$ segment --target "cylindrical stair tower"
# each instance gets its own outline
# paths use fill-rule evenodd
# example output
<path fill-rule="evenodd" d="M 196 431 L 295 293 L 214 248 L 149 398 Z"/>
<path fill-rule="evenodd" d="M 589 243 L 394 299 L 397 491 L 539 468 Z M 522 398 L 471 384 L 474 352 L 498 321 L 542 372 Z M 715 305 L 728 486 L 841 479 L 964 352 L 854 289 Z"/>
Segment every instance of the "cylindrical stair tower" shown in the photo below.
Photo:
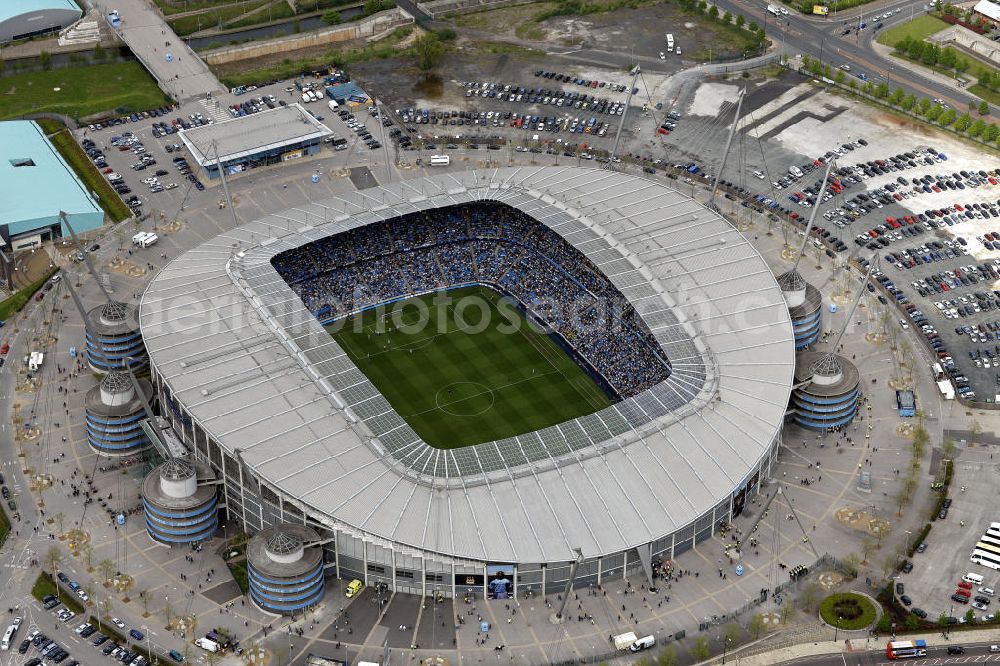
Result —
<path fill-rule="evenodd" d="M 170 545 L 192 543 L 212 538 L 218 527 L 217 487 L 213 482 L 215 478 L 209 467 L 173 457 L 152 470 L 145 478 L 143 484 L 143 501 L 147 532 L 153 540 Z"/>
<path fill-rule="evenodd" d="M 140 332 L 137 309 L 129 304 L 113 301 L 96 307 L 88 312 L 86 320 L 86 333 L 87 359 L 90 366 L 95 372 L 107 372 L 114 368 L 122 368 L 127 358 L 130 367 L 134 369 L 148 366 L 148 358 Z"/>
<path fill-rule="evenodd" d="M 95 452 L 107 456 L 122 456 L 132 454 L 149 446 L 149 441 L 142 429 L 140 424 L 145 415 L 141 398 L 136 392 L 128 373 L 114 371 L 108 373 L 99 384 L 88 391 L 85 400 L 86 426 L 88 443 Z M 147 398 L 151 397 L 152 391 L 149 381 L 139 380 L 139 386 Z"/>
<path fill-rule="evenodd" d="M 818 339 L 822 330 L 822 297 L 818 289 L 804 280 L 797 271 L 789 271 L 777 277 L 778 284 L 781 288 L 787 304 L 792 322 L 796 350 L 801 350 L 814 344 Z"/>
<path fill-rule="evenodd" d="M 325 590 L 325 577 L 322 548 L 317 543 L 319 539 L 315 531 L 305 526 L 289 523 L 265 530 L 255 535 L 250 541 L 247 548 L 247 570 L 251 599 L 265 610 L 283 614 L 291 614 L 318 603 L 323 597 Z"/>
<path fill-rule="evenodd" d="M 792 406 L 795 411 L 794 421 L 805 428 L 821 431 L 850 423 L 857 414 L 860 396 L 859 371 L 850 360 L 832 353 L 802 352 L 797 355 L 795 374 L 796 387 L 792 394 Z"/>

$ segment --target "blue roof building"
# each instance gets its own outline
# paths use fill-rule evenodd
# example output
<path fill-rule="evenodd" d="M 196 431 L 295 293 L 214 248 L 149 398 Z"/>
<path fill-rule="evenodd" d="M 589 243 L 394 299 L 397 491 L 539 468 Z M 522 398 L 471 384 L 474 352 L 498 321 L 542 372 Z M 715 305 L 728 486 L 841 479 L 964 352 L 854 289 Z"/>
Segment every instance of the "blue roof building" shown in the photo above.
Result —
<path fill-rule="evenodd" d="M 33 121 L 0 122 L 0 235 L 6 243 L 18 250 L 18 241 L 43 240 L 61 237 L 69 234 L 58 218 L 60 210 L 66 212 L 75 231 L 81 232 L 101 227 L 104 220 L 103 211 L 71 168 L 45 136 L 41 128 Z M 29 242 L 21 247 L 35 245 Z"/>
<path fill-rule="evenodd" d="M 57 32 L 77 21 L 83 13 L 74 0 L 1 0 L 0 5 L 0 44 Z"/>

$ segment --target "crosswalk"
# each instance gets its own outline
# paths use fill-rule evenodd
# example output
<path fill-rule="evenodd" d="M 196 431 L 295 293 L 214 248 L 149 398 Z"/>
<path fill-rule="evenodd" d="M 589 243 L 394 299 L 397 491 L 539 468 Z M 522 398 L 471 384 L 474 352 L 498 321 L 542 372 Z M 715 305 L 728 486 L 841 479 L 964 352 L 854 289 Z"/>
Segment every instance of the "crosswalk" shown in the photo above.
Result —
<path fill-rule="evenodd" d="M 221 122 L 232 119 L 232 117 L 229 113 L 228 110 L 214 99 L 203 99 L 199 99 L 199 103 L 205 108 L 205 115 L 210 118 L 215 122 Z"/>

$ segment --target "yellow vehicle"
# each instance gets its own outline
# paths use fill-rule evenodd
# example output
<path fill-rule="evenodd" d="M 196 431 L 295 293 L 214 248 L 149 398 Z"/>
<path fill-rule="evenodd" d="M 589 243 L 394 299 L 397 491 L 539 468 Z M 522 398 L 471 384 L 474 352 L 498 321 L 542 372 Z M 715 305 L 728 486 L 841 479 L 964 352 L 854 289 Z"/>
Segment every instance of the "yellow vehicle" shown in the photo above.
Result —
<path fill-rule="evenodd" d="M 364 583 L 360 580 L 354 578 L 348 585 L 346 589 L 346 597 L 351 598 L 357 595 L 362 589 L 364 587 Z"/>

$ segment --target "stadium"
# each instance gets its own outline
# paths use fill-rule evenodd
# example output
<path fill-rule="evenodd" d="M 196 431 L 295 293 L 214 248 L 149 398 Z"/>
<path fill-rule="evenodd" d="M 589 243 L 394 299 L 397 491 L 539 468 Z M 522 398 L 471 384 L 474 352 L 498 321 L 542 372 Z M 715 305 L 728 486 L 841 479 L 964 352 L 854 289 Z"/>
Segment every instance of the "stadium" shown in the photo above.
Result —
<path fill-rule="evenodd" d="M 718 214 L 674 190 L 638 176 L 576 167 L 515 167 L 444 174 L 386 185 L 296 207 L 230 230 L 174 259 L 154 278 L 141 299 L 140 322 L 160 407 L 197 461 L 208 464 L 220 480 L 226 514 L 253 534 L 291 522 L 319 533 L 327 574 L 411 593 L 452 596 L 562 591 L 579 552 L 578 586 L 643 573 L 652 578 L 652 564 L 693 548 L 738 514 L 773 466 L 793 380 L 794 340 L 788 309 L 776 279 L 756 250 Z"/>

